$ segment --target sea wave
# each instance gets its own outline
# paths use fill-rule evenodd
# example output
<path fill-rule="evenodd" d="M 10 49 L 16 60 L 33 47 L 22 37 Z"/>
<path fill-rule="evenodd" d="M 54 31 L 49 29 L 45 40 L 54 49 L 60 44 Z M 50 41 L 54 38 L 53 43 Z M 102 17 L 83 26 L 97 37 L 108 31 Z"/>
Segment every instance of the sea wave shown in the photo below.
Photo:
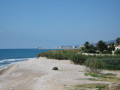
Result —
<path fill-rule="evenodd" d="M 0 68 L 3 68 L 11 64 L 13 64 L 17 62 L 20 62 L 25 61 L 31 59 L 35 59 L 33 58 L 19 58 L 17 59 L 6 59 L 0 60 Z"/>

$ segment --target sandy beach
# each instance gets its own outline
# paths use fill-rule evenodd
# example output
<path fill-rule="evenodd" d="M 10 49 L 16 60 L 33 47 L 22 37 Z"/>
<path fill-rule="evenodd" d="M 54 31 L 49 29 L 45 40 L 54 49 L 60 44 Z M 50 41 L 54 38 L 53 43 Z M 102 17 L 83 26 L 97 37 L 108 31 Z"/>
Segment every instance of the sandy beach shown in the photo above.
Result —
<path fill-rule="evenodd" d="M 84 75 L 85 67 L 81 65 L 75 65 L 70 62 L 70 60 L 62 60 L 48 59 L 41 57 L 37 59 L 31 59 L 27 61 L 17 63 L 4 69 L 0 71 L 0 90 L 68 90 L 72 89 L 72 86 L 80 84 L 100 83 L 110 84 L 112 82 L 98 81 L 91 81 L 86 78 L 90 78 L 90 76 L 86 76 Z M 59 70 L 56 71 L 51 69 L 54 67 L 57 66 Z M 120 74 L 116 72 L 112 72 L 118 74 L 118 75 L 120 78 Z M 111 71 L 109 71 L 107 72 L 111 72 Z"/>

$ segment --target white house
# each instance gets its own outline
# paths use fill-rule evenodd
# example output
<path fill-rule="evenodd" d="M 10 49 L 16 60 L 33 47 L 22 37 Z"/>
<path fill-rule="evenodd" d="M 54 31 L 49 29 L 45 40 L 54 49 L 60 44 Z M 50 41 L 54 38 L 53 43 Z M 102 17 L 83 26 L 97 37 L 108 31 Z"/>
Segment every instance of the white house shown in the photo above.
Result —
<path fill-rule="evenodd" d="M 116 50 L 120 49 L 120 45 L 119 45 L 115 47 L 115 51 Z"/>

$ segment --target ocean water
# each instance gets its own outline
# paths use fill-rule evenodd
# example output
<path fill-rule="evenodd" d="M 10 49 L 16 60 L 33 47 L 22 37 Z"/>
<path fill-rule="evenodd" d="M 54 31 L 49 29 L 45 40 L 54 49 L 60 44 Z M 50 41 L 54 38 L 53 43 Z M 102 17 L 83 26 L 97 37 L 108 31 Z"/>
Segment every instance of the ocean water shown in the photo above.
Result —
<path fill-rule="evenodd" d="M 47 51 L 54 50 L 52 49 L 0 49 L 0 69 L 5 67 L 11 64 L 13 64 L 17 62 L 25 61 L 32 58 L 37 58 L 37 54 L 40 53 Z"/>

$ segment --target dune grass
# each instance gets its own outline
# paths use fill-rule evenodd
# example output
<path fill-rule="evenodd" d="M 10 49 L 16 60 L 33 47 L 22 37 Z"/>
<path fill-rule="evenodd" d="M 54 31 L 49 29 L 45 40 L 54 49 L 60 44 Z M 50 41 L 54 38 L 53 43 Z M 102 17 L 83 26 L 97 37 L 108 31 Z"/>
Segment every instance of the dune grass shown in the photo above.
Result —
<path fill-rule="evenodd" d="M 105 74 L 98 74 L 90 72 L 88 73 L 84 73 L 85 76 L 89 76 L 94 77 L 96 78 L 90 78 L 87 80 L 95 79 L 93 80 L 100 81 L 105 81 L 117 83 L 120 83 L 120 78 L 117 77 L 116 74 L 109 73 Z"/>
<path fill-rule="evenodd" d="M 84 84 L 80 85 L 76 85 L 75 84 L 74 89 L 71 90 L 89 90 L 87 89 L 92 90 L 96 90 L 94 89 L 98 90 L 102 90 L 105 89 L 108 85 L 109 84 Z"/>
<path fill-rule="evenodd" d="M 105 74 L 99 74 L 88 72 L 90 73 L 84 73 L 85 76 L 90 76 L 94 78 L 89 78 L 86 80 L 95 81 L 107 81 L 105 82 L 109 81 L 108 82 L 118 83 L 119 85 L 120 81 L 120 78 L 116 77 L 116 74 L 109 73 Z M 104 84 L 96 83 L 98 84 L 94 83 L 92 84 L 86 84 L 76 85 L 72 87 L 74 88 L 70 90 L 109 90 L 107 89 L 109 84 Z"/>
<path fill-rule="evenodd" d="M 115 56 L 111 55 L 82 55 L 82 52 L 84 52 L 80 49 L 72 49 L 68 50 L 57 50 L 49 51 L 41 53 L 40 53 L 36 56 L 41 57 L 46 57 L 50 59 L 66 60 L 70 60 L 75 64 L 80 64 L 85 65 L 87 66 L 88 64 L 86 65 L 85 62 L 89 61 L 89 63 L 93 63 L 94 64 L 92 60 L 94 60 L 96 59 L 97 62 L 95 62 L 96 64 L 95 63 L 96 67 L 94 68 L 98 68 L 112 70 L 120 70 L 120 55 L 113 55 Z M 103 62 L 105 66 L 103 67 L 102 68 Z M 90 58 L 91 60 L 89 60 Z"/>

